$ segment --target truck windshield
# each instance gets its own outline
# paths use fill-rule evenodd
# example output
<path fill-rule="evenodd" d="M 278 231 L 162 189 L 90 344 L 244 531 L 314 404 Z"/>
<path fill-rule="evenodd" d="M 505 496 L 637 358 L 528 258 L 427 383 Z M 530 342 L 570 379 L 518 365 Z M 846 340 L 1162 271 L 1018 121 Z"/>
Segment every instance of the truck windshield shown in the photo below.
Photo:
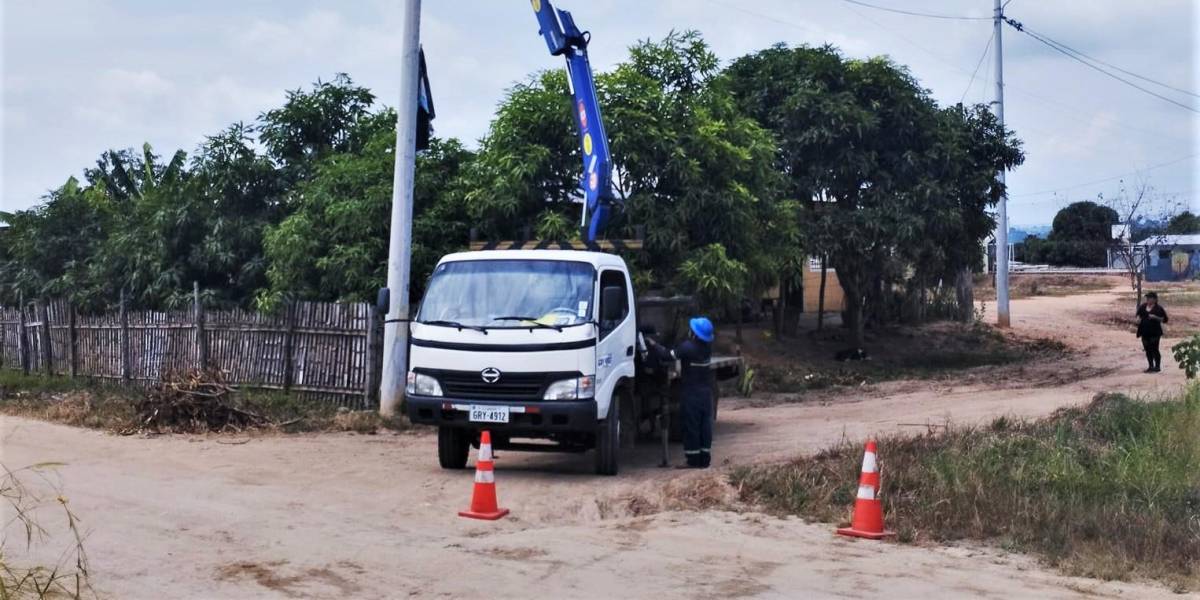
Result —
<path fill-rule="evenodd" d="M 544 260 L 476 260 L 445 263 L 437 267 L 432 275 L 417 318 L 418 322 L 435 322 L 494 328 L 522 328 L 543 325 L 557 328 L 591 322 L 594 270 L 588 263 Z"/>

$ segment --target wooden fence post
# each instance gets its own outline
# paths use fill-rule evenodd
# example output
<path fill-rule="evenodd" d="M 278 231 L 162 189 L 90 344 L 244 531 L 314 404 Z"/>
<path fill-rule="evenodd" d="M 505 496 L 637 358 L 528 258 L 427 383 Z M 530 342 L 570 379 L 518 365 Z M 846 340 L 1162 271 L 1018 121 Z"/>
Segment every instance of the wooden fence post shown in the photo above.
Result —
<path fill-rule="evenodd" d="M 376 406 L 381 382 L 382 358 L 382 318 L 374 304 L 368 304 L 365 345 L 365 370 L 364 408 L 370 408 Z"/>
<path fill-rule="evenodd" d="M 208 368 L 209 361 L 207 339 L 204 320 L 205 318 L 203 308 L 200 299 L 200 293 L 198 281 L 193 281 L 193 305 L 194 331 L 197 354 L 197 368 L 202 371 Z"/>
<path fill-rule="evenodd" d="M 73 378 L 77 377 L 78 373 L 78 342 L 77 319 L 76 311 L 73 305 L 69 303 L 65 306 L 68 313 L 68 347 L 69 375 Z"/>
<path fill-rule="evenodd" d="M 26 330 L 25 307 L 23 293 L 18 296 L 18 356 L 21 368 L 24 375 L 29 375 L 30 369 L 29 343 Z"/>
<path fill-rule="evenodd" d="M 53 362 L 53 353 L 51 345 L 51 329 L 49 317 L 48 300 L 44 299 L 35 304 L 41 324 L 39 330 L 41 341 L 40 343 L 42 354 L 43 367 L 47 375 L 54 375 Z"/>
<path fill-rule="evenodd" d="M 119 318 L 120 322 L 119 337 L 119 345 L 121 356 L 121 377 L 122 383 L 127 384 L 131 382 L 131 360 L 130 341 L 128 321 L 126 292 L 123 287 L 120 292 L 119 307 Z"/>
<path fill-rule="evenodd" d="M 293 384 L 294 372 L 293 366 L 294 360 L 294 340 L 295 336 L 297 303 L 294 298 L 289 297 L 287 301 L 286 316 L 286 324 L 285 335 L 283 343 L 283 356 L 284 360 L 283 369 L 283 388 L 285 392 L 289 392 Z"/>

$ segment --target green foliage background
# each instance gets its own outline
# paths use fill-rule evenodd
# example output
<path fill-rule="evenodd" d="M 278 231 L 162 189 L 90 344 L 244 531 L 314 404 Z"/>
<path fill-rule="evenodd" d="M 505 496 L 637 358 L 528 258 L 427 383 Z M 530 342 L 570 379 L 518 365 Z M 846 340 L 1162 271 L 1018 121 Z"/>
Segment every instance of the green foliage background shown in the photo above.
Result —
<path fill-rule="evenodd" d="M 671 33 L 662 40 L 638 42 L 618 66 L 597 76 L 598 91 L 614 157 L 616 190 L 628 207 L 610 226 L 608 237 L 628 237 L 644 226 L 647 250 L 627 257 L 640 286 L 695 293 L 719 316 L 772 287 L 795 288 L 810 256 L 828 256 L 849 296 L 848 320 L 859 335 L 866 320 L 894 318 L 893 297 L 919 298 L 979 266 L 978 247 L 994 223 L 989 212 L 999 188 L 994 173 L 1021 163 L 1020 144 L 982 107 L 939 107 L 906 69 L 883 58 L 852 61 L 831 47 L 774 47 L 737 59 L 724 68 L 697 32 Z M 80 180 L 71 177 L 33 209 L 1 215 L 11 226 L 0 238 L 0 301 L 12 303 L 19 297 L 66 296 L 85 310 L 111 307 L 123 287 L 138 307 L 184 307 L 197 280 L 210 304 L 273 307 L 287 294 L 318 300 L 367 300 L 385 280 L 396 115 L 344 74 L 306 89 L 289 91 L 284 104 L 206 138 L 194 152 L 161 157 L 151 148 L 105 152 Z M 533 74 L 507 91 L 486 134 L 473 151 L 455 139 L 437 139 L 418 157 L 414 215 L 414 296 L 441 254 L 465 248 L 471 228 L 486 239 L 574 237 L 577 226 L 580 159 L 564 72 L 552 70 Z"/>

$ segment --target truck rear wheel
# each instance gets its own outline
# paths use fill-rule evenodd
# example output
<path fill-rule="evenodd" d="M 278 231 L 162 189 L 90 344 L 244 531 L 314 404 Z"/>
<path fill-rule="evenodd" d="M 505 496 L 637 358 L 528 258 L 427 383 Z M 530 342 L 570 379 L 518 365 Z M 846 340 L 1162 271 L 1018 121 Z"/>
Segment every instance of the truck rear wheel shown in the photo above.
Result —
<path fill-rule="evenodd" d="M 438 427 L 438 454 L 440 466 L 445 469 L 461 469 L 465 468 L 469 455 L 471 443 L 471 437 L 468 430 L 448 427 Z"/>
<path fill-rule="evenodd" d="M 600 422 L 596 433 L 595 456 L 595 472 L 599 475 L 616 475 L 618 471 L 618 459 L 621 437 L 620 428 L 620 405 L 619 396 L 615 396 L 610 403 L 609 412 L 606 419 Z"/>

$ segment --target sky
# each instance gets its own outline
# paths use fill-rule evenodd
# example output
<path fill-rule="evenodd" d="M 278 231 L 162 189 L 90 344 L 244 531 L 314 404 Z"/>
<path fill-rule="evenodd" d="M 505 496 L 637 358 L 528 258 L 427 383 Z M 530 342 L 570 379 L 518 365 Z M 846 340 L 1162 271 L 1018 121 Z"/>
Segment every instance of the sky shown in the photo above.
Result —
<path fill-rule="evenodd" d="M 381 105 L 396 105 L 401 0 L 219 0 L 162 2 L 154 0 L 2 0 L 0 11 L 2 97 L 0 101 L 0 210 L 24 209 L 40 202 L 45 193 L 93 164 L 104 150 L 151 144 L 160 156 L 194 148 L 208 135 L 282 104 L 285 92 L 343 72 L 374 91 Z M 1002 34 L 1007 125 L 1024 141 L 1027 162 L 1008 175 L 1011 225 L 1044 225 L 1068 202 L 1119 195 L 1121 186 L 1150 185 L 1161 203 L 1200 209 L 1200 115 L 1129 87 L 1056 52 L 1007 26 Z M 868 0 L 872 4 L 906 10 L 983 19 L 937 19 L 892 13 L 841 0 L 557 0 L 593 38 L 590 51 L 594 69 L 606 70 L 626 57 L 628 47 L 640 39 L 660 39 L 672 30 L 698 29 L 724 63 L 774 44 L 833 44 L 852 57 L 886 55 L 909 68 L 940 104 L 990 102 L 996 98 L 991 0 Z M 548 55 L 527 0 L 424 0 L 421 29 L 437 111 L 435 134 L 476 145 L 506 89 L 541 69 L 561 68 L 561 60 Z M 1034 31 L 1126 71 L 1191 92 L 1200 90 L 1196 37 L 1200 15 L 1194 0 L 1010 0 L 1005 13 Z M 1122 74 L 1125 78 L 1200 111 L 1200 96 L 1183 94 Z"/>

